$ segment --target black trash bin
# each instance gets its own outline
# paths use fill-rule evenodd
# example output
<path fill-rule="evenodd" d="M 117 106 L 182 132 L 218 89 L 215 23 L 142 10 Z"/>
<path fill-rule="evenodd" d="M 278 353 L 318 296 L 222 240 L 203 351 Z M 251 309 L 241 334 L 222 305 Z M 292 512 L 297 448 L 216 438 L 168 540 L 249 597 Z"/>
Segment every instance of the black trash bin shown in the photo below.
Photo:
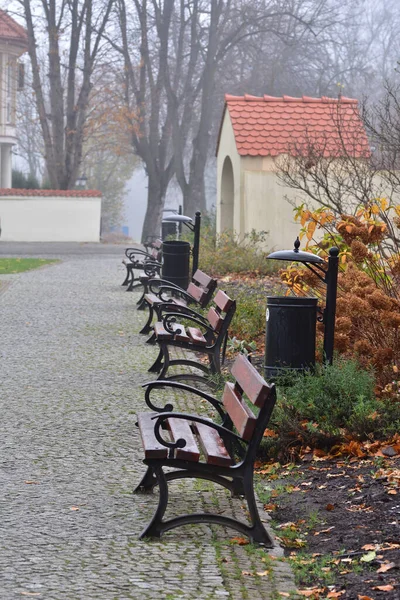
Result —
<path fill-rule="evenodd" d="M 307 297 L 267 297 L 266 324 L 265 378 L 273 378 L 288 370 L 295 370 L 300 371 L 315 367 L 316 322 L 317 316 L 317 298 Z"/>
<path fill-rule="evenodd" d="M 174 222 L 163 221 L 161 226 L 162 228 L 162 239 L 164 242 L 167 238 L 172 236 L 175 237 L 176 235 L 177 230 L 176 223 Z"/>
<path fill-rule="evenodd" d="M 162 278 L 184 289 L 188 288 L 189 282 L 189 268 L 190 246 L 189 242 L 175 240 L 177 241 L 164 241 L 162 245 L 162 254 L 163 258 L 162 273 Z"/>

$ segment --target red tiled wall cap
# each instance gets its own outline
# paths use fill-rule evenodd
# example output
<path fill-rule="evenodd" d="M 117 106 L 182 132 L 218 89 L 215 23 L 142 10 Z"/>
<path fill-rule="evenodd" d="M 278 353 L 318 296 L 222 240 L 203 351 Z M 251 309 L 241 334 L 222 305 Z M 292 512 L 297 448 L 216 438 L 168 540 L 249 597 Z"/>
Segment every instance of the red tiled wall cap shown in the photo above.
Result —
<path fill-rule="evenodd" d="M 102 197 L 102 193 L 97 190 L 62 190 L 20 189 L 13 188 L 5 189 L 6 188 L 0 189 L 0 196 L 17 196 L 40 197 L 74 197 L 79 198 Z"/>

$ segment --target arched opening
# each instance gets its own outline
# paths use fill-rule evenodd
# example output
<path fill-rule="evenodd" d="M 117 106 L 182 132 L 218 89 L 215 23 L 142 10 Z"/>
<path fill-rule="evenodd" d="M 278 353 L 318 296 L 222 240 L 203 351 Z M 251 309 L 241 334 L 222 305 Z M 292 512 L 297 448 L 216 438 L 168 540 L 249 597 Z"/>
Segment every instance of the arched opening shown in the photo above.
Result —
<path fill-rule="evenodd" d="M 227 155 L 223 165 L 221 181 L 221 231 L 228 230 L 233 230 L 234 226 L 234 180 L 233 169 L 231 159 Z"/>

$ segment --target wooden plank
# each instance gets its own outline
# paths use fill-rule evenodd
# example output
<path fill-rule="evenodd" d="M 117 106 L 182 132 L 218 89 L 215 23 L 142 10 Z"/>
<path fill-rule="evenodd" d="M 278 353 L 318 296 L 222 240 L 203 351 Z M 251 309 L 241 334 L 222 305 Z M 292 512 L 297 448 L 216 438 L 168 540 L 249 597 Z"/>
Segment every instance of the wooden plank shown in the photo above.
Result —
<path fill-rule="evenodd" d="M 175 458 L 197 462 L 200 456 L 200 452 L 195 438 L 188 421 L 181 419 L 176 419 L 172 418 L 168 420 L 168 425 L 170 429 L 173 440 L 176 441 L 182 438 L 186 440 L 186 446 L 175 450 Z"/>
<path fill-rule="evenodd" d="M 200 286 L 196 286 L 194 283 L 190 283 L 187 289 L 187 293 L 191 295 L 196 301 L 201 302 L 206 294 L 205 290 L 201 287 Z"/>
<path fill-rule="evenodd" d="M 262 407 L 270 394 L 271 388 L 245 356 L 241 354 L 239 354 L 232 367 L 231 372 L 236 381 L 253 404 L 258 407 Z"/>
<path fill-rule="evenodd" d="M 196 429 L 198 434 L 200 444 L 208 464 L 223 466 L 230 466 L 233 462 L 228 452 L 222 439 L 217 431 L 206 425 L 198 423 L 193 423 Z"/>
<path fill-rule="evenodd" d="M 168 340 L 173 339 L 173 335 L 164 328 L 162 322 L 156 322 L 154 325 L 154 332 L 156 336 L 157 339 L 162 340 Z"/>
<path fill-rule="evenodd" d="M 147 293 L 149 294 L 145 294 L 145 299 L 150 305 L 159 304 L 162 302 L 158 296 L 152 293 Z"/>
<path fill-rule="evenodd" d="M 205 288 L 209 288 L 213 281 L 217 281 L 216 280 L 206 274 L 199 269 L 197 269 L 193 276 L 193 280 L 198 283 L 201 287 Z"/>
<path fill-rule="evenodd" d="M 224 291 L 219 290 L 216 295 L 214 299 L 214 302 L 223 312 L 227 312 L 232 305 L 233 304 L 233 300 L 226 295 Z"/>
<path fill-rule="evenodd" d="M 207 315 L 207 319 L 214 330 L 214 331 L 219 332 L 221 328 L 223 323 L 223 319 L 219 313 L 212 307 L 208 311 Z"/>
<path fill-rule="evenodd" d="M 137 415 L 141 437 L 146 459 L 158 459 L 167 458 L 168 450 L 166 447 L 159 443 L 155 436 L 154 431 L 155 420 L 150 420 L 156 413 L 141 413 Z M 166 432 L 166 436 L 168 436 L 168 432 Z"/>
<path fill-rule="evenodd" d="M 224 406 L 239 434 L 244 440 L 249 441 L 251 438 L 254 431 L 257 419 L 250 409 L 242 401 L 240 396 L 232 383 L 228 382 L 225 385 L 222 401 Z"/>
<path fill-rule="evenodd" d="M 200 329 L 193 327 L 187 327 L 187 332 L 193 343 L 195 343 L 199 345 L 205 346 L 207 345 L 207 341 L 204 337 Z"/>
<path fill-rule="evenodd" d="M 185 328 L 182 324 L 174 323 L 172 326 L 175 332 L 174 339 L 178 341 L 187 342 L 185 343 L 190 343 L 190 338 L 187 333 L 186 334 Z M 177 333 L 179 331 L 182 333 Z"/>

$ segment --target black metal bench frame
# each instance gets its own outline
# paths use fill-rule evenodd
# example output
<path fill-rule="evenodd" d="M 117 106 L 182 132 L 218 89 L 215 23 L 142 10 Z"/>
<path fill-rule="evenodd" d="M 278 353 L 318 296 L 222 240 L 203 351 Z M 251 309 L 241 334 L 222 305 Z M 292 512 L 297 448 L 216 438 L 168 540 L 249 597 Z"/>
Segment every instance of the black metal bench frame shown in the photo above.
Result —
<path fill-rule="evenodd" d="M 149 310 L 148 318 L 145 324 L 140 331 L 141 334 L 149 334 L 152 330 L 152 324 L 155 312 L 157 322 L 163 319 L 163 312 L 174 310 L 182 314 L 191 313 L 187 306 L 193 304 L 203 308 L 208 305 L 217 286 L 218 281 L 199 270 L 197 270 L 193 275 L 191 282 L 186 290 L 175 285 L 164 279 L 154 278 L 150 279 L 144 284 L 143 301 L 143 306 Z M 151 302 L 147 298 L 151 293 L 160 300 L 157 302 Z M 180 304 L 174 299 L 182 300 L 187 304 Z"/>
<path fill-rule="evenodd" d="M 125 266 L 127 271 L 126 276 L 121 286 L 127 286 L 127 291 L 131 291 L 142 284 L 140 280 L 140 274 L 136 279 L 134 271 L 137 270 L 142 270 L 147 278 L 153 277 L 160 272 L 162 265 L 160 261 L 162 243 L 160 240 L 158 243 L 154 243 L 152 250 L 148 252 L 139 248 L 127 248 L 125 251 L 126 258 L 122 261 Z"/>
<path fill-rule="evenodd" d="M 167 335 L 166 340 L 156 336 L 156 342 L 159 346 L 159 353 L 155 361 L 147 371 L 159 373 L 158 379 L 196 380 L 212 386 L 213 384 L 207 376 L 221 373 L 221 363 L 223 363 L 228 337 L 228 330 L 236 309 L 236 302 L 228 297 L 224 292 L 218 291 L 213 301 L 215 308 L 211 307 L 206 318 L 192 310 L 187 310 L 184 315 L 178 311 L 168 311 L 163 317 L 162 325 Z M 177 323 L 177 319 L 184 320 L 198 326 L 203 332 L 206 343 L 197 343 L 193 340 L 189 341 L 180 340 L 180 334 L 184 333 L 185 328 Z M 182 358 L 170 359 L 169 347 L 176 347 L 188 351 L 207 355 L 209 360 L 209 366 L 189 358 Z M 201 371 L 206 375 L 200 375 L 193 373 L 185 373 L 175 374 L 167 377 L 167 373 L 170 367 L 179 365 L 193 367 Z M 216 326 L 210 321 L 211 317 L 218 320 Z"/>
<path fill-rule="evenodd" d="M 148 469 L 134 492 L 151 492 L 155 486 L 159 486 L 159 503 L 155 513 L 149 524 L 143 531 L 140 538 L 151 537 L 159 537 L 166 531 L 182 525 L 197 523 L 210 523 L 230 527 L 249 537 L 253 541 L 272 548 L 273 542 L 263 525 L 259 515 L 254 492 L 254 465 L 259 447 L 276 401 L 275 386 L 267 384 L 242 354 L 235 362 L 232 372 L 236 380 L 235 386 L 227 382 L 225 391 L 230 399 L 233 390 L 238 402 L 242 402 L 243 390 L 259 411 L 252 433 L 244 433 L 248 426 L 244 424 L 243 416 L 237 412 L 237 405 L 233 406 L 229 399 L 225 408 L 221 402 L 202 391 L 177 382 L 165 381 L 157 381 L 146 384 L 146 402 L 152 410 L 163 411 L 151 417 L 154 422 L 154 436 L 160 446 L 167 449 L 166 455 L 158 458 L 146 457 L 146 442 L 144 463 Z M 227 488 L 233 496 L 243 495 L 247 502 L 251 523 L 248 525 L 235 519 L 217 514 L 199 513 L 184 515 L 163 521 L 168 502 L 168 482 L 176 479 L 195 478 L 208 480 Z M 218 432 L 232 460 L 233 465 L 225 466 L 178 458 L 179 449 L 185 448 L 186 440 L 182 438 L 167 442 L 162 433 L 168 419 L 180 419 L 190 423 L 193 429 L 199 423 Z M 161 409 L 155 406 L 150 399 L 151 390 L 162 387 L 170 387 L 189 391 L 206 400 L 216 409 L 222 420 L 221 425 L 200 416 L 173 412 L 170 403 Z M 164 467 L 176 469 L 165 473 Z M 246 411 L 251 413 L 254 420 L 254 414 L 248 407 Z M 238 432 L 233 431 L 233 421 Z"/>

